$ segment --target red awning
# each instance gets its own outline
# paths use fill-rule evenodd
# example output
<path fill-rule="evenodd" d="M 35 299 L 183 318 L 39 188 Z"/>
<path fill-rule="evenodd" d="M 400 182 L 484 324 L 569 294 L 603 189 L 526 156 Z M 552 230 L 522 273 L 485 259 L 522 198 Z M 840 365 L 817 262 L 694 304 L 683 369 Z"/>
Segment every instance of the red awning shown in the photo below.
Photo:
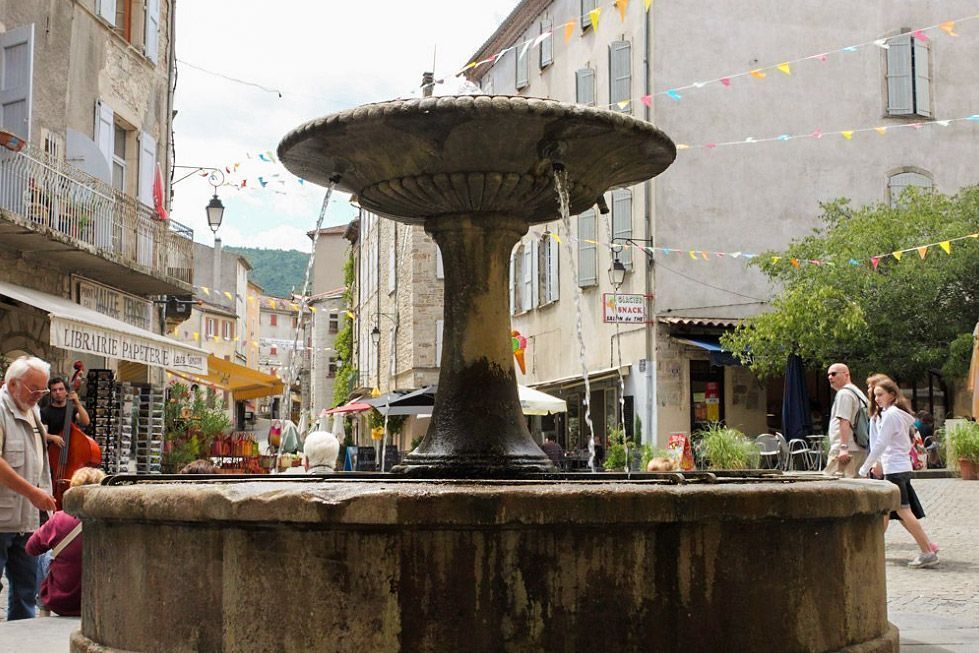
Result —
<path fill-rule="evenodd" d="M 326 411 L 327 414 L 342 413 L 361 412 L 374 408 L 371 405 L 357 401 L 353 401 Z"/>

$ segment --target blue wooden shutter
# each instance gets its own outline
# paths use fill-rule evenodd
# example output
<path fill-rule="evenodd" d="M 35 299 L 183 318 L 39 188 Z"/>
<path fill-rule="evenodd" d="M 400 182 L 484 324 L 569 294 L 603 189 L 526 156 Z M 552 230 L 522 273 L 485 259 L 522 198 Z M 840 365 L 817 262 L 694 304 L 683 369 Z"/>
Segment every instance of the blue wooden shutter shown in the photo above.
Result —
<path fill-rule="evenodd" d="M 590 68 L 583 68 L 576 71 L 576 103 L 591 106 L 595 105 L 595 72 Z"/>
<path fill-rule="evenodd" d="M 30 24 L 0 33 L 0 127 L 19 136 L 26 141 L 30 138 L 32 91 L 34 25 Z"/>
<path fill-rule="evenodd" d="M 580 6 L 581 26 L 583 30 L 592 26 L 591 19 L 589 12 L 596 8 L 596 0 L 580 0 Z"/>
<path fill-rule="evenodd" d="M 610 102 L 612 109 L 631 113 L 631 103 L 622 108 L 618 106 L 619 102 L 631 100 L 631 44 L 627 41 L 615 41 L 609 44 L 609 66 L 610 74 L 609 78 Z"/>
<path fill-rule="evenodd" d="M 906 34 L 888 40 L 887 59 L 887 85 L 888 99 L 887 114 L 892 115 L 911 115 L 913 111 L 912 52 L 911 36 Z"/>
<path fill-rule="evenodd" d="M 141 132 L 138 137 L 139 143 L 138 174 L 137 196 L 139 201 L 145 205 L 154 206 L 153 193 L 153 186 L 155 174 L 156 158 L 156 141 L 149 133 Z"/>
<path fill-rule="evenodd" d="M 541 302 L 541 295 L 540 290 L 541 286 L 540 261 L 540 241 L 536 239 L 532 239 L 529 243 L 531 268 L 531 294 L 530 303 L 532 308 L 536 308 Z"/>
<path fill-rule="evenodd" d="M 531 243 L 522 244 L 521 248 L 520 273 L 521 277 L 520 296 L 520 311 L 527 311 L 533 309 L 533 300 L 534 294 L 533 287 L 535 280 L 533 274 L 534 270 L 533 259 L 533 248 Z"/>
<path fill-rule="evenodd" d="M 632 192 L 627 189 L 617 189 L 612 192 L 612 203 L 611 210 L 612 232 L 613 239 L 631 239 L 633 234 L 632 219 Z M 623 244 L 623 248 L 620 254 L 620 259 L 626 267 L 631 269 L 633 258 L 632 247 L 621 240 L 612 242 Z"/>
<path fill-rule="evenodd" d="M 559 256 L 560 249 L 559 244 L 554 238 L 548 238 L 546 243 L 547 261 L 546 271 L 547 277 L 547 293 L 545 298 L 545 302 L 557 301 L 560 297 Z"/>
<path fill-rule="evenodd" d="M 114 113 L 111 107 L 104 102 L 97 101 L 95 113 L 95 141 L 100 151 L 107 162 L 109 173 L 109 183 L 111 183 L 114 146 Z"/>
<path fill-rule="evenodd" d="M 100 17 L 111 25 L 115 27 L 116 11 L 116 0 L 96 0 L 96 11 Z"/>
<path fill-rule="evenodd" d="M 597 247 L 595 243 L 596 231 L 596 220 L 594 208 L 580 214 L 578 218 L 578 280 L 579 286 L 591 286 L 597 284 Z"/>
<path fill-rule="evenodd" d="M 542 69 L 549 65 L 553 62 L 553 36 L 541 40 L 540 44 L 539 63 L 539 67 Z M 545 34 L 552 31 L 552 19 L 549 17 L 542 17 L 540 25 L 540 34 Z"/>
<path fill-rule="evenodd" d="M 517 89 L 521 89 L 527 86 L 529 82 L 529 60 L 530 54 L 528 45 L 525 41 L 521 41 L 515 44 L 514 49 L 516 66 L 515 85 Z"/>
<path fill-rule="evenodd" d="M 928 44 L 913 38 L 912 42 L 913 47 L 914 92 L 915 114 L 930 118 L 932 114 L 930 107 L 931 98 L 930 87 L 930 73 L 929 66 L 930 52 Z"/>
<path fill-rule="evenodd" d="M 160 13 L 160 0 L 146 0 L 145 25 L 144 54 L 148 59 L 154 63 L 158 63 L 159 37 Z"/>

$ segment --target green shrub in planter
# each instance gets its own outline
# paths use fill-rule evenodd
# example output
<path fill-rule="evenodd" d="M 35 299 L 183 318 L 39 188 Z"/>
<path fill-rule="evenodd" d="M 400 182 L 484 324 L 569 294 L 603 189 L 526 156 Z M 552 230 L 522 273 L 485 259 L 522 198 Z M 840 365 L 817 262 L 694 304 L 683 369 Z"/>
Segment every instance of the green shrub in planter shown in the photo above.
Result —
<path fill-rule="evenodd" d="M 756 445 L 741 432 L 736 429 L 726 427 L 719 423 L 713 423 L 697 432 L 701 458 L 706 460 L 709 469 L 718 470 L 739 470 L 757 468 L 760 454 Z"/>
<path fill-rule="evenodd" d="M 976 467 L 979 462 L 979 423 L 969 421 L 965 421 L 956 424 L 950 428 L 947 434 L 949 459 L 958 461 L 961 473 L 963 479 L 974 479 L 976 474 Z M 970 466 L 963 461 L 972 462 Z"/>

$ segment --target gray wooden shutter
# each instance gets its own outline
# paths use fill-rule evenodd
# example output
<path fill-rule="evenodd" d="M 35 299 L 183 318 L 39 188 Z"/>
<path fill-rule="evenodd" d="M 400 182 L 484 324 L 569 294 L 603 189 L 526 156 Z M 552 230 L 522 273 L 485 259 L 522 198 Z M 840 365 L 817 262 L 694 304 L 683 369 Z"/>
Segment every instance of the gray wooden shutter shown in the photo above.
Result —
<path fill-rule="evenodd" d="M 627 189 L 617 189 L 612 192 L 612 201 L 611 214 L 613 239 L 631 239 L 633 234 L 632 222 L 632 192 Z M 622 240 L 612 241 L 624 245 L 619 258 L 627 268 L 631 268 L 633 259 L 633 248 Z"/>
<path fill-rule="evenodd" d="M 547 302 L 556 301 L 560 298 L 559 257 L 560 248 L 559 243 L 553 238 L 548 238 L 546 246 L 548 254 L 547 260 L 548 292 L 546 299 Z"/>
<path fill-rule="evenodd" d="M 95 113 L 95 140 L 101 153 L 107 162 L 111 179 L 114 145 L 114 113 L 111 107 L 101 101 L 97 101 Z"/>
<path fill-rule="evenodd" d="M 580 8 L 581 24 L 582 30 L 592 26 L 590 15 L 589 17 L 589 12 L 596 8 L 596 0 L 580 0 Z"/>
<path fill-rule="evenodd" d="M 516 264 L 516 260 L 519 250 L 519 245 L 511 254 L 509 265 L 509 286 L 510 314 L 512 315 L 516 314 Z"/>
<path fill-rule="evenodd" d="M 116 0 L 96 0 L 96 9 L 99 16 L 111 25 L 115 27 L 116 11 Z"/>
<path fill-rule="evenodd" d="M 156 143 L 154 138 L 146 132 L 140 132 L 139 137 L 138 181 L 137 194 L 139 201 L 148 206 L 153 206 L 153 188 L 156 160 Z"/>
<path fill-rule="evenodd" d="M 892 115 L 909 115 L 913 113 L 912 51 L 911 36 L 906 34 L 888 40 L 887 59 L 887 83 L 888 101 L 887 114 Z"/>
<path fill-rule="evenodd" d="M 530 302 L 532 309 L 541 304 L 540 299 L 541 295 L 540 290 L 541 280 L 539 260 L 540 256 L 539 239 L 533 239 L 529 242 L 531 269 L 531 293 Z"/>
<path fill-rule="evenodd" d="M 579 286 L 591 286 L 597 284 L 597 247 L 594 242 L 596 234 L 596 220 L 594 208 L 578 215 L 578 252 L 579 256 L 578 267 L 578 280 Z"/>
<path fill-rule="evenodd" d="M 517 89 L 521 89 L 527 86 L 529 82 L 529 66 L 530 50 L 525 42 L 519 42 L 514 46 L 516 71 L 515 78 L 515 85 Z"/>
<path fill-rule="evenodd" d="M 631 113 L 631 103 L 624 108 L 620 108 L 616 103 L 631 100 L 631 44 L 627 41 L 615 41 L 609 44 L 610 86 L 610 102 L 612 109 Z"/>
<path fill-rule="evenodd" d="M 912 39 L 913 49 L 914 91 L 915 114 L 930 118 L 932 114 L 930 107 L 931 96 L 930 91 L 930 69 L 929 65 L 930 51 L 928 44 Z"/>
<path fill-rule="evenodd" d="M 553 63 L 553 36 L 543 39 L 540 44 L 539 67 L 542 69 Z M 552 31 L 552 19 L 548 17 L 542 17 L 540 25 L 540 34 L 545 34 Z"/>
<path fill-rule="evenodd" d="M 144 55 L 155 64 L 158 63 L 159 37 L 160 13 L 160 0 L 146 0 L 145 24 Z"/>
<path fill-rule="evenodd" d="M 595 105 L 595 72 L 590 68 L 583 68 L 576 71 L 576 103 L 591 106 Z"/>
<path fill-rule="evenodd" d="M 30 139 L 32 89 L 34 24 L 29 24 L 0 33 L 0 127 L 21 137 L 26 141 Z"/>
<path fill-rule="evenodd" d="M 520 270 L 521 276 L 520 299 L 520 311 L 527 311 L 533 308 L 533 300 L 534 294 L 532 286 L 535 280 L 533 276 L 534 265 L 533 264 L 533 249 L 531 243 L 522 244 L 521 253 Z"/>

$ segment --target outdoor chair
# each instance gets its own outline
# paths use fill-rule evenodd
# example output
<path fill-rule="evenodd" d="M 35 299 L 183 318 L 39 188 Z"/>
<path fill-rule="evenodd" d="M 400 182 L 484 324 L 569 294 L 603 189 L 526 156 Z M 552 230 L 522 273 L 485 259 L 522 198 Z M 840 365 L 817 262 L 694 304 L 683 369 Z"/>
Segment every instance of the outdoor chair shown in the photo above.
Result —
<path fill-rule="evenodd" d="M 761 434 L 756 437 L 754 441 L 759 450 L 760 456 L 760 467 L 764 469 L 772 469 L 781 468 L 782 453 L 779 441 L 774 435 L 766 434 Z"/>
<path fill-rule="evenodd" d="M 789 464 L 790 468 L 795 469 L 799 469 L 796 462 L 801 458 L 803 467 L 801 468 L 808 471 L 812 469 L 812 452 L 807 443 L 803 440 L 798 439 L 794 439 L 788 442 Z"/>
<path fill-rule="evenodd" d="M 789 446 L 782 433 L 776 431 L 774 438 L 775 437 L 779 444 L 779 469 L 786 471 L 790 468 L 790 459 Z"/>

